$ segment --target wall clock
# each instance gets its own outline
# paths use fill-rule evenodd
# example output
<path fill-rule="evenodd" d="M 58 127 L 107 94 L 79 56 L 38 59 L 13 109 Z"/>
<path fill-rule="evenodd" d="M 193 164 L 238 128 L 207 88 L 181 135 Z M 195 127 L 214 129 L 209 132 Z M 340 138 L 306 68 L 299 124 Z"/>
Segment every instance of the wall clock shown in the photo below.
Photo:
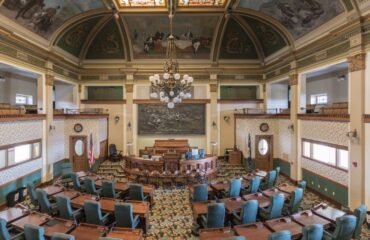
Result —
<path fill-rule="evenodd" d="M 78 133 L 82 132 L 83 128 L 82 124 L 78 123 L 74 125 L 74 131 Z"/>
<path fill-rule="evenodd" d="M 267 132 L 269 129 L 269 125 L 266 123 L 261 123 L 260 126 L 260 131 L 263 132 Z"/>

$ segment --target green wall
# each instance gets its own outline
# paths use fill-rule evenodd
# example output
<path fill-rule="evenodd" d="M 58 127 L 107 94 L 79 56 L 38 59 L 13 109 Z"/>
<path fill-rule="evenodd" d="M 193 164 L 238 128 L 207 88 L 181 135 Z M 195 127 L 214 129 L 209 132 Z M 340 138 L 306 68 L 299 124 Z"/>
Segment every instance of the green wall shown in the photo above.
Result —
<path fill-rule="evenodd" d="M 60 175 L 62 171 L 62 166 L 60 166 L 64 163 L 69 162 L 69 160 L 68 159 L 64 159 L 64 160 L 59 161 L 53 164 L 53 176 L 54 178 L 60 176 Z"/>
<path fill-rule="evenodd" d="M 257 86 L 221 86 L 220 89 L 220 99 L 236 99 L 249 100 L 253 100 L 257 99 Z"/>
<path fill-rule="evenodd" d="M 289 163 L 283 160 L 279 159 L 274 159 L 273 162 L 273 166 L 274 170 L 277 166 L 279 166 L 281 170 L 280 171 L 281 173 L 290 178 L 291 176 L 291 168 Z"/>

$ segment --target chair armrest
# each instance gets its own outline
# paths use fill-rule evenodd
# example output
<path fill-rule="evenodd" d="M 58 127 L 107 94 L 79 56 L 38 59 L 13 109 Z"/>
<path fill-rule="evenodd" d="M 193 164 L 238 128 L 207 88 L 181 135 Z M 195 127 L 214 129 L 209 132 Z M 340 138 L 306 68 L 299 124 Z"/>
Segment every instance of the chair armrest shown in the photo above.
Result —
<path fill-rule="evenodd" d="M 135 228 L 139 225 L 140 221 L 140 216 L 139 215 L 135 215 L 134 218 L 133 225 L 134 223 L 134 228 Z"/>
<path fill-rule="evenodd" d="M 233 218 L 237 219 L 236 220 L 241 222 L 241 220 L 242 220 L 240 216 L 234 212 L 232 214 Z"/>
<path fill-rule="evenodd" d="M 149 196 L 148 195 L 144 195 L 144 200 L 143 198 L 144 201 L 148 200 Z"/>
<path fill-rule="evenodd" d="M 268 213 L 267 208 L 263 208 L 259 207 L 259 212 L 263 214 L 264 214 Z"/>
<path fill-rule="evenodd" d="M 105 213 L 102 218 L 102 221 L 105 226 L 108 222 L 110 213 L 109 215 L 109 213 Z"/>
<path fill-rule="evenodd" d="M 207 224 L 207 217 L 205 215 L 201 215 L 200 220 L 201 225 L 205 228 L 206 228 Z"/>
<path fill-rule="evenodd" d="M 24 238 L 24 232 L 21 232 L 15 235 L 11 236 L 11 240 L 23 240 Z"/>
<path fill-rule="evenodd" d="M 323 239 L 326 240 L 331 240 L 333 237 L 334 236 L 330 233 L 326 231 L 322 232 L 325 233 L 323 235 Z"/>

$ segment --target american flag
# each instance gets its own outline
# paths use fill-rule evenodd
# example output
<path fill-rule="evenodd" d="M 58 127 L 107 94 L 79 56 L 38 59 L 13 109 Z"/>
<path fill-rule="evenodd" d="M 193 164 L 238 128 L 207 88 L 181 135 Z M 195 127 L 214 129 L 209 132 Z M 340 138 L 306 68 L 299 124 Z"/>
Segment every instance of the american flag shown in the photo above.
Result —
<path fill-rule="evenodd" d="M 90 170 L 95 162 L 94 155 L 94 147 L 92 133 L 90 133 L 90 138 L 89 153 L 89 159 L 88 159 Z"/>

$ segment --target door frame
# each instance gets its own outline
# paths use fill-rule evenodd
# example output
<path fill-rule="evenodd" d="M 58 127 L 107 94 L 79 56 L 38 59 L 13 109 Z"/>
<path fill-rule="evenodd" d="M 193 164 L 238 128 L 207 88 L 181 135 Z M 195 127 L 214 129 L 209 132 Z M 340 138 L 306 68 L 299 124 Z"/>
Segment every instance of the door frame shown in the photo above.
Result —
<path fill-rule="evenodd" d="M 82 138 L 84 143 L 84 155 L 86 158 L 86 163 L 84 165 L 85 170 L 89 169 L 87 168 L 88 164 L 87 165 L 88 153 L 88 139 L 86 135 L 73 135 L 69 137 L 69 150 L 70 160 L 72 164 L 72 168 L 74 172 L 75 171 L 74 158 L 73 159 L 74 153 L 74 144 L 72 147 L 73 139 L 74 138 L 79 137 L 77 138 Z"/>
<path fill-rule="evenodd" d="M 255 135 L 255 162 L 257 162 L 258 143 L 259 138 L 263 137 L 267 137 L 270 138 L 269 147 L 270 158 L 269 161 L 270 162 L 269 166 L 269 170 L 272 170 L 273 166 L 274 152 L 274 142 L 273 135 Z"/>

